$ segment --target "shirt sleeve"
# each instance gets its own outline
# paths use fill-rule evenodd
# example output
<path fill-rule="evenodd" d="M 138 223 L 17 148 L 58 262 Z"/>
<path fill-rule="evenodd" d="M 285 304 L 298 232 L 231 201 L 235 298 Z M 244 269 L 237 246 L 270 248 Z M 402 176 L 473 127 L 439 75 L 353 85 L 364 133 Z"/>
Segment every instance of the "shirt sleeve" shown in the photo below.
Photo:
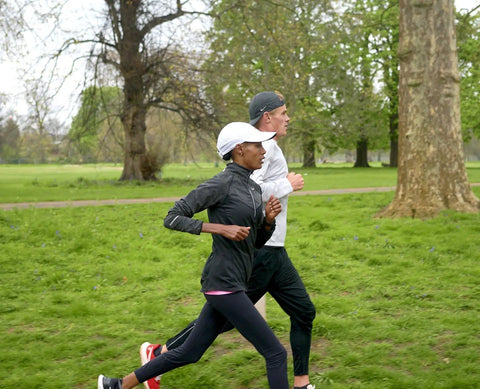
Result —
<path fill-rule="evenodd" d="M 208 180 L 193 190 L 186 196 L 175 202 L 175 204 L 168 212 L 164 220 L 164 225 L 166 228 L 198 235 L 202 232 L 203 221 L 193 218 L 194 215 L 220 202 L 225 196 L 225 190 L 228 186 L 217 177 L 213 177 L 212 179 Z"/>
<path fill-rule="evenodd" d="M 293 192 L 293 188 L 287 178 L 286 175 L 280 172 L 280 167 L 275 163 L 274 158 L 275 156 L 273 150 L 268 150 L 263 164 L 262 168 L 254 171 L 251 177 L 253 180 L 259 184 L 262 190 L 262 198 L 265 203 L 268 200 L 272 194 L 278 198 L 286 196 Z"/>

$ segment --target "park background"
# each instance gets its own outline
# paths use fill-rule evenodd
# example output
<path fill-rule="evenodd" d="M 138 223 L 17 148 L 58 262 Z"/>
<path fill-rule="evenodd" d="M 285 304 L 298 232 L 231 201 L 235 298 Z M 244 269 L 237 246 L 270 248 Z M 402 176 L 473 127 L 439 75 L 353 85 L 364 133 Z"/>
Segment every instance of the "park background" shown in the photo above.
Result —
<path fill-rule="evenodd" d="M 252 96 L 260 90 L 278 90 L 285 95 L 291 121 L 288 138 L 282 144 L 288 161 L 310 167 L 323 162 L 347 161 L 364 168 L 371 161 L 380 161 L 394 167 L 398 165 L 398 59 L 399 7 L 397 1 L 380 2 L 363 0 L 312 2 L 280 1 L 276 3 L 189 0 L 183 4 L 182 14 L 176 15 L 174 2 L 160 1 L 149 11 L 150 1 L 140 2 L 139 23 L 152 12 L 172 16 L 169 21 L 156 26 L 141 45 L 146 72 L 138 85 L 144 89 L 145 127 L 145 154 L 154 162 L 153 170 L 157 175 L 164 163 L 212 162 L 216 160 L 214 142 L 220 128 L 231 120 L 248 120 L 247 106 Z M 88 163 L 105 162 L 124 163 L 124 149 L 129 140 L 125 137 L 123 95 L 125 75 L 118 71 L 120 51 L 114 46 L 122 37 L 112 32 L 113 24 L 106 13 L 106 3 L 102 1 L 43 1 L 30 2 L 2 0 L 3 14 L 0 66 L 3 76 L 0 92 L 0 163 Z M 477 113 L 479 86 L 479 43 L 478 0 L 456 0 L 458 62 L 461 75 L 461 129 L 468 160 L 477 160 L 480 155 L 478 141 L 480 126 Z"/>
<path fill-rule="evenodd" d="M 2 2 L 2 54 L 14 61 L 22 83 L 21 90 L 1 94 L 0 203 L 9 205 L 0 213 L 0 365 L 0 387 L 11 388 L 26 386 L 34 388 L 94 387 L 98 374 L 123 375 L 139 365 L 138 348 L 143 341 L 164 341 L 196 316 L 203 302 L 199 289 L 199 274 L 210 249 L 209 236 L 187 236 L 164 229 L 162 220 L 174 200 L 223 168 L 214 148 L 215 135 L 227 120 L 245 120 L 249 98 L 260 89 L 279 89 L 285 94 L 292 118 L 288 138 L 282 142 L 291 169 L 305 176 L 305 191 L 290 198 L 288 248 L 318 310 L 313 335 L 311 377 L 318 388 L 476 388 L 480 381 L 478 323 L 478 214 L 444 209 L 433 218 L 381 218 L 377 215 L 394 199 L 397 181 L 398 41 L 398 3 L 393 1 L 295 2 L 212 2 L 207 14 L 191 8 L 199 2 L 185 2 L 186 10 L 170 28 L 166 22 L 142 43 L 142 52 L 153 68 L 136 85 L 149 85 L 145 91 L 145 163 L 140 179 L 124 179 L 125 157 L 129 139 L 125 131 L 124 78 L 116 70 L 115 38 L 104 10 L 88 6 L 75 12 L 76 23 L 62 18 L 73 2 Z M 162 381 L 163 388 L 267 388 L 262 358 L 234 331 L 222 335 L 199 363 L 165 375 Z M 455 12 L 460 89 L 461 123 L 457 124 L 464 143 L 463 163 L 474 194 L 478 196 L 479 171 L 478 156 L 478 3 Z M 288 350 L 288 317 L 267 297 L 267 320 Z M 156 7 L 166 15 L 175 15 L 175 3 L 134 1 L 124 3 Z M 72 83 L 78 89 L 66 96 L 60 87 Z M 75 200 L 94 200 L 94 206 L 78 206 Z M 41 53 L 32 64 L 27 61 L 30 52 Z M 127 205 L 121 200 L 141 198 L 142 202 Z M 110 205 L 100 205 L 102 200 L 114 200 Z M 35 36 L 35 51 L 30 45 Z"/>

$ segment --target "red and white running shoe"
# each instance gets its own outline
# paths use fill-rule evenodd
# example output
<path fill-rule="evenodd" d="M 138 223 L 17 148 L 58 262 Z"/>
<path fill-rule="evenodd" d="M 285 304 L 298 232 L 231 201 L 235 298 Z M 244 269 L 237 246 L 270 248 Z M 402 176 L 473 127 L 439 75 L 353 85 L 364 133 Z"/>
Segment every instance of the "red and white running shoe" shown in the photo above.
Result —
<path fill-rule="evenodd" d="M 140 354 L 141 362 L 142 366 L 150 361 L 155 358 L 154 351 L 162 346 L 159 344 L 151 344 L 148 342 L 144 342 L 140 348 Z M 146 389 L 159 389 L 160 385 L 161 375 L 150 379 L 144 382 L 143 383 Z"/>

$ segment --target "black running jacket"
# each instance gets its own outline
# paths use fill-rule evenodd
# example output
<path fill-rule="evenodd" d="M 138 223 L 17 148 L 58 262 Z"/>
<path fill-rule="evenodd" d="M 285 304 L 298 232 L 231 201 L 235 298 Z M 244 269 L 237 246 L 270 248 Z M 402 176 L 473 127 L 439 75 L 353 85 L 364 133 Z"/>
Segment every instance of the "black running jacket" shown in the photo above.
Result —
<path fill-rule="evenodd" d="M 209 222 L 230 225 L 251 226 L 250 232 L 247 238 L 239 242 L 228 239 L 218 234 L 212 234 L 212 251 L 204 267 L 201 280 L 201 292 L 214 291 L 238 291 L 247 289 L 247 283 L 251 274 L 255 249 L 263 246 L 273 234 L 274 227 L 270 230 L 265 229 L 261 190 L 260 186 L 250 178 L 252 171 L 234 163 L 229 163 L 223 171 L 200 185 L 186 196 L 177 201 L 169 211 L 164 220 L 164 226 L 170 229 L 196 234 L 201 234 L 203 221 L 192 218 L 195 214 L 207 209 Z"/>

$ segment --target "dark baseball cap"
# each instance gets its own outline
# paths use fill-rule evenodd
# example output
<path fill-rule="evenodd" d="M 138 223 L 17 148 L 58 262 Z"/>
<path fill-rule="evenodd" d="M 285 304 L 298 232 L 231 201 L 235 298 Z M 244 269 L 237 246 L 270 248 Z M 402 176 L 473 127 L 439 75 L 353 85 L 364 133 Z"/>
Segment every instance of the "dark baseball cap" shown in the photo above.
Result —
<path fill-rule="evenodd" d="M 267 92 L 261 92 L 254 96 L 249 106 L 250 124 L 255 125 L 260 119 L 265 112 L 270 112 L 279 107 L 285 105 L 285 101 L 280 98 L 275 92 L 265 91 Z"/>

